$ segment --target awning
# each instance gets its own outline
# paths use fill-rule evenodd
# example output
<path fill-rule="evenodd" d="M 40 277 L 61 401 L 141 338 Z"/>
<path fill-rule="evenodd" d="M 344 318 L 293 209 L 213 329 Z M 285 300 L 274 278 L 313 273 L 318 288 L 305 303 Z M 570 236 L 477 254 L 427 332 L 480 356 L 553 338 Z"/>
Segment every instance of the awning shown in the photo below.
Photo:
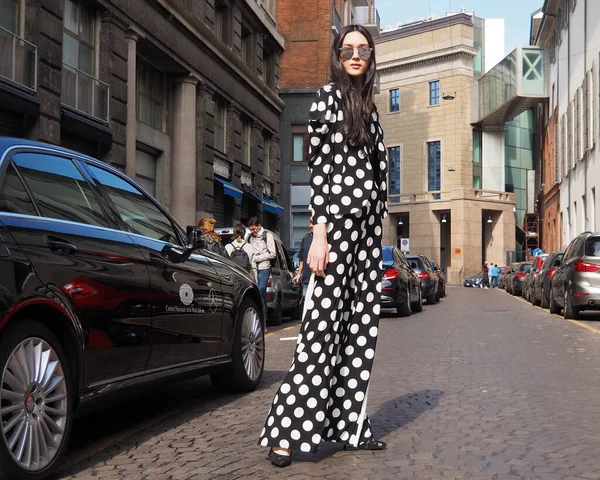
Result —
<path fill-rule="evenodd" d="M 243 194 L 244 194 L 251 199 L 262 203 L 262 198 L 258 195 L 256 191 L 252 186 L 242 183 L 242 190 Z"/>
<path fill-rule="evenodd" d="M 280 205 L 275 202 L 274 201 L 264 197 L 262 199 L 263 211 L 264 211 L 278 215 L 280 215 L 284 212 L 284 208 Z"/>
<path fill-rule="evenodd" d="M 223 185 L 225 194 L 238 199 L 242 199 L 243 194 L 242 190 L 241 190 L 231 183 L 217 177 L 214 177 L 214 180 L 219 183 Z"/>

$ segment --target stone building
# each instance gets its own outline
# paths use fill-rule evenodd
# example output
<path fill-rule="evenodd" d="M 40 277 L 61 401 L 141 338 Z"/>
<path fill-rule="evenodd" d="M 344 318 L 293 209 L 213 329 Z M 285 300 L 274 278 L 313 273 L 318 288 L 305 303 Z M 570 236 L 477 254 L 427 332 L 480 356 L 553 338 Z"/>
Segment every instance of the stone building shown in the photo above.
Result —
<path fill-rule="evenodd" d="M 389 215 L 384 226 L 384 244 L 402 245 L 412 253 L 422 253 L 434 260 L 445 270 L 449 283 L 461 283 L 466 276 L 480 272 L 483 261 L 504 264 L 506 251 L 515 249 L 515 195 L 504 188 L 502 165 L 493 163 L 494 141 L 486 143 L 481 127 L 471 125 L 479 110 L 478 79 L 503 56 L 503 26 L 464 12 L 418 22 L 388 31 L 384 31 L 376 42 L 377 63 L 381 81 L 381 92 L 376 98 L 389 155 Z M 486 176 L 490 185 L 497 184 L 495 188 L 486 187 Z"/>
<path fill-rule="evenodd" d="M 307 166 L 307 126 L 309 109 L 318 88 L 327 83 L 329 76 L 328 68 L 331 45 L 335 34 L 348 24 L 362 24 L 375 38 L 379 35 L 380 21 L 375 5 L 375 0 L 301 0 L 278 0 L 276 13 L 278 29 L 284 35 L 286 48 L 281 58 L 281 88 L 279 92 L 286 105 L 281 118 L 281 203 L 290 214 L 282 217 L 281 236 L 285 244 L 297 247 L 309 229 L 309 215 L 308 206 L 310 197 L 309 174 Z"/>
<path fill-rule="evenodd" d="M 194 224 L 200 216 L 213 215 L 221 227 L 256 214 L 264 216 L 263 223 L 277 230 L 282 209 L 278 204 L 280 147 L 279 120 L 284 104 L 278 95 L 279 59 L 285 43 L 275 27 L 274 0 L 132 0 L 124 3 L 104 0 L 4 0 L 0 6 L 0 135 L 9 135 L 61 145 L 96 157 L 126 171 L 167 207 L 183 225 Z"/>

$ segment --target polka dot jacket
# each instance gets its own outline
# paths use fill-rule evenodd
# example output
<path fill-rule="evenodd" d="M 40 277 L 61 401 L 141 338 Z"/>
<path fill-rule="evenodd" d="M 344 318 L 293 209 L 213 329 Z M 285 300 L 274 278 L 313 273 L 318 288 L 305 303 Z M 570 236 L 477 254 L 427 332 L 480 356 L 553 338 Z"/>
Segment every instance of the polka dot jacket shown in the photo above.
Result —
<path fill-rule="evenodd" d="M 327 223 L 332 215 L 356 213 L 375 200 L 375 206 L 384 219 L 387 215 L 387 174 L 388 168 L 387 151 L 384 144 L 383 135 L 376 107 L 371 115 L 370 130 L 374 140 L 371 144 L 361 149 L 354 148 L 348 145 L 342 132 L 342 126 L 344 115 L 341 105 L 341 91 L 334 82 L 320 88 L 310 109 L 308 130 L 309 134 L 309 168 L 311 172 L 311 197 L 310 210 L 316 224 Z"/>

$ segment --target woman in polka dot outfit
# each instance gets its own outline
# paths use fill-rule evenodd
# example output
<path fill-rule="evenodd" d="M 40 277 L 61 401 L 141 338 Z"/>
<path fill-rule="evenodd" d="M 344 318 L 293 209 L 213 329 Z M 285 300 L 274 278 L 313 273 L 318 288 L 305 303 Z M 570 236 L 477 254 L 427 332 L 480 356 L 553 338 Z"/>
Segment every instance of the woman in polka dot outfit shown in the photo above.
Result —
<path fill-rule="evenodd" d="M 330 64 L 331 83 L 319 89 L 309 115 L 311 190 L 311 212 L 314 219 L 313 241 L 308 257 L 308 264 L 313 272 L 306 295 L 303 319 L 291 368 L 275 396 L 259 441 L 259 445 L 271 447 L 269 458 L 274 465 L 284 467 L 290 464 L 292 450 L 314 452 L 321 441 L 339 442 L 358 449 L 386 449 L 386 444 L 373 438 L 366 411 L 367 393 L 378 333 L 382 267 L 381 248 L 382 220 L 387 214 L 387 157 L 377 111 L 373 101 L 373 85 L 376 71 L 373 39 L 361 25 L 349 25 L 343 29 L 333 42 Z"/>

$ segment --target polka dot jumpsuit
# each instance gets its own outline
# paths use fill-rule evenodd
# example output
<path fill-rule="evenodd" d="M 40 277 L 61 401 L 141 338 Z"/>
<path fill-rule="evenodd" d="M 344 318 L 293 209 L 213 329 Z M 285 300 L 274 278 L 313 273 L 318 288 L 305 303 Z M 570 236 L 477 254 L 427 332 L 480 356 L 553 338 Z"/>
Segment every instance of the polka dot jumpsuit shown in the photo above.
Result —
<path fill-rule="evenodd" d="M 382 264 L 381 251 L 382 217 L 387 216 L 387 160 L 382 131 L 375 110 L 370 123 L 374 144 L 358 151 L 345 144 L 341 128 L 343 113 L 340 107 L 342 94 L 334 83 L 320 88 L 311 109 L 309 122 L 311 185 L 311 212 L 316 223 L 327 223 L 329 259 L 324 278 L 312 275 L 306 296 L 302 324 L 292 365 L 274 398 L 259 440 L 261 446 L 278 447 L 306 452 L 315 451 L 321 441 L 341 442 L 356 446 L 370 439 L 372 434 L 366 413 L 367 393 L 375 351 L 379 323 Z"/>

